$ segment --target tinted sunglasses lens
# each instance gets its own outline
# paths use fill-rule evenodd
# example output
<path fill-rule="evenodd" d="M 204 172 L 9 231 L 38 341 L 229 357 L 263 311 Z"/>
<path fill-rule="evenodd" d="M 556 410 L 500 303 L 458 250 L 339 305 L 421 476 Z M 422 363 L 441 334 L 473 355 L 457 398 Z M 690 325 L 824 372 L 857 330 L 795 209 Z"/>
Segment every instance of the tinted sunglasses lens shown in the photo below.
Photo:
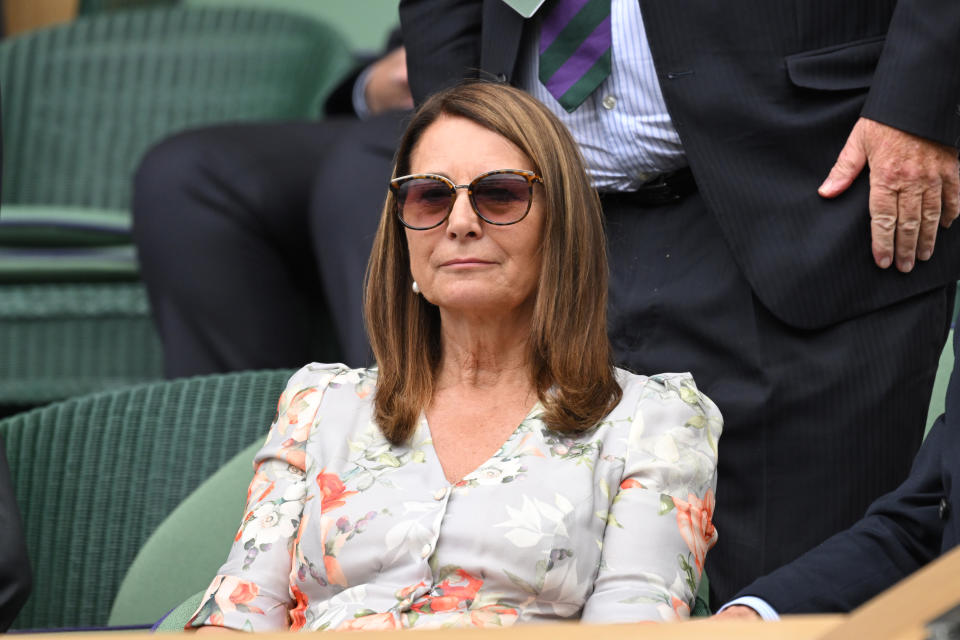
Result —
<path fill-rule="evenodd" d="M 397 197 L 399 214 L 404 223 L 416 228 L 428 228 L 439 224 L 446 216 L 449 211 L 452 198 L 452 191 L 448 185 L 438 180 L 426 178 L 417 178 L 401 183 L 397 190 Z"/>
<path fill-rule="evenodd" d="M 491 222 L 503 224 L 519 221 L 527 212 L 530 204 L 531 194 L 530 184 L 526 178 L 520 175 L 508 173 L 484 176 L 475 182 L 472 191 L 474 204 L 483 217 Z"/>

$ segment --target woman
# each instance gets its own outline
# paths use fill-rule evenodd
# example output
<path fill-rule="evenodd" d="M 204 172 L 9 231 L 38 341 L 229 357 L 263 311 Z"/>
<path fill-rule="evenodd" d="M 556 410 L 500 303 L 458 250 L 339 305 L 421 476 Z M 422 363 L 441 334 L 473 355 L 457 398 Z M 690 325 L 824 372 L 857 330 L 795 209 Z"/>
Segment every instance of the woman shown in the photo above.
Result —
<path fill-rule="evenodd" d="M 720 414 L 686 373 L 641 377 L 613 368 L 605 330 L 606 264 L 600 207 L 570 135 L 546 109 L 523 92 L 500 85 L 473 82 L 432 97 L 415 115 L 401 143 L 369 268 L 365 307 L 378 369 L 351 370 L 339 365 L 309 365 L 294 375 L 282 397 L 267 443 L 256 457 L 257 470 L 249 491 L 247 512 L 228 559 L 190 624 L 260 630 L 375 629 L 461 625 L 507 625 L 517 622 L 577 619 L 596 623 L 687 616 L 715 532 L 711 523 Z"/>

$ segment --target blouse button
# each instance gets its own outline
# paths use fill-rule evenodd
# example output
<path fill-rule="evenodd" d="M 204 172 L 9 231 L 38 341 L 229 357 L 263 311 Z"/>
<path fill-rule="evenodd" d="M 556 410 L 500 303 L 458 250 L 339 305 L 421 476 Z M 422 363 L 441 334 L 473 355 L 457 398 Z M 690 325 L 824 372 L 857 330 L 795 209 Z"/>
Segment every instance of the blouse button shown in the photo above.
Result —
<path fill-rule="evenodd" d="M 602 106 L 606 109 L 611 110 L 615 108 L 617 101 L 616 97 L 612 95 L 608 95 L 603 98 L 602 102 Z"/>
<path fill-rule="evenodd" d="M 446 496 L 448 492 L 449 488 L 445 487 L 438 490 L 433 494 L 434 499 L 438 501 L 443 500 Z"/>
<path fill-rule="evenodd" d="M 426 558 L 431 554 L 432 550 L 432 548 L 430 544 L 425 544 L 421 550 L 421 554 L 422 558 Z"/>

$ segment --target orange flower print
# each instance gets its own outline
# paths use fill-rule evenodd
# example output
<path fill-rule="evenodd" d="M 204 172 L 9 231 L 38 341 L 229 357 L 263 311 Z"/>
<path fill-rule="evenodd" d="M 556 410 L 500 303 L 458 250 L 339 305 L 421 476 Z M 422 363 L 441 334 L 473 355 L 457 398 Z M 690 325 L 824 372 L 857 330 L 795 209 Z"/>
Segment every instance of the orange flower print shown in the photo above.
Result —
<path fill-rule="evenodd" d="M 275 481 L 270 480 L 266 473 L 261 470 L 259 465 L 248 487 L 247 496 L 247 505 L 264 500 L 272 491 L 275 487 Z"/>
<path fill-rule="evenodd" d="M 340 624 L 336 629 L 340 631 L 377 631 L 398 629 L 399 627 L 396 619 L 391 612 L 380 613 L 367 615 L 347 620 Z"/>
<path fill-rule="evenodd" d="M 348 586 L 347 582 L 337 559 L 336 554 L 345 541 L 346 536 L 338 536 L 335 530 L 335 519 L 321 516 L 320 524 L 321 546 L 324 550 L 323 561 L 328 583 L 335 585 L 346 587 Z M 333 534 L 333 540 L 328 541 L 328 537 Z"/>
<path fill-rule="evenodd" d="M 289 615 L 291 623 L 289 631 L 298 631 L 302 629 L 306 622 L 305 613 L 309 603 L 309 597 L 300 590 L 295 583 L 291 583 L 290 587 L 290 591 L 295 600 L 296 606 L 290 610 Z"/>
<path fill-rule="evenodd" d="M 655 606 L 661 621 L 667 621 L 671 622 L 684 620 L 690 618 L 690 607 L 686 602 L 672 595 L 664 594 L 664 600 Z"/>
<path fill-rule="evenodd" d="M 258 595 L 259 588 L 256 584 L 242 580 L 233 576 L 223 576 L 213 595 L 218 611 L 210 617 L 218 615 L 220 621 L 212 624 L 222 624 L 223 613 L 237 611 L 262 614 L 263 610 L 257 607 L 247 605 Z"/>
<path fill-rule="evenodd" d="M 444 580 L 432 590 L 433 595 L 429 595 L 419 600 L 411 608 L 419 613 L 433 613 L 468 608 L 475 598 L 483 584 L 483 580 L 475 577 L 462 569 L 457 569 L 453 577 Z"/>
<path fill-rule="evenodd" d="M 286 393 L 282 394 L 278 402 L 276 425 L 276 429 L 281 435 L 285 435 L 289 425 L 298 425 L 304 422 L 308 425 L 312 422 L 312 416 L 305 420 L 303 419 L 308 417 L 302 414 L 310 407 L 309 396 L 318 391 L 314 386 L 299 390 L 288 402 Z M 305 438 L 298 438 L 301 441 Z"/>
<path fill-rule="evenodd" d="M 509 626 L 516 622 L 518 615 L 517 609 L 495 604 L 478 608 L 470 611 L 470 625 L 481 628 L 495 626 Z"/>
<path fill-rule="evenodd" d="M 346 491 L 344 484 L 336 474 L 332 473 L 325 473 L 325 469 L 322 469 L 318 475 L 316 481 L 322 495 L 321 502 L 321 512 L 325 513 L 333 509 L 343 506 L 345 503 L 344 499 L 357 493 L 354 491 Z"/>
<path fill-rule="evenodd" d="M 242 581 L 234 588 L 229 597 L 230 601 L 234 604 L 245 604 L 253 600 L 258 595 L 259 591 L 258 585 L 248 582 Z"/>
<path fill-rule="evenodd" d="M 624 490 L 636 488 L 644 488 L 640 482 L 633 478 L 627 478 L 622 482 L 620 486 L 620 490 Z"/>
<path fill-rule="evenodd" d="M 299 469 L 306 469 L 306 454 L 302 447 L 294 445 L 287 447 L 285 442 L 281 447 L 277 454 L 278 456 L 289 464 Z"/>
<path fill-rule="evenodd" d="M 684 601 L 674 596 L 671 596 L 671 605 L 676 616 L 680 619 L 685 619 L 690 617 L 690 609 L 688 604 Z"/>
<path fill-rule="evenodd" d="M 688 501 L 684 501 L 675 497 L 672 499 L 675 507 L 678 527 L 680 533 L 694 557 L 694 561 L 698 571 L 698 575 L 702 575 L 704 562 L 707 551 L 715 545 L 718 538 L 718 534 L 712 522 L 712 518 L 715 506 L 715 498 L 711 488 L 706 493 L 702 502 L 694 493 L 688 494 Z"/>

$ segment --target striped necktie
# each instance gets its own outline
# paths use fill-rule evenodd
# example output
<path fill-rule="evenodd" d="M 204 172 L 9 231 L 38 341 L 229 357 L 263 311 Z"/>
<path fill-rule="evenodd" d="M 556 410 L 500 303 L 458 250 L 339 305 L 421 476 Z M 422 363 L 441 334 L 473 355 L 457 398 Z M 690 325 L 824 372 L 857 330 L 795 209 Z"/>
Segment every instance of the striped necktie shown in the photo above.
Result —
<path fill-rule="evenodd" d="M 539 79 L 567 112 L 572 112 L 611 74 L 611 0 L 554 0 L 541 22 L 539 57 Z"/>

